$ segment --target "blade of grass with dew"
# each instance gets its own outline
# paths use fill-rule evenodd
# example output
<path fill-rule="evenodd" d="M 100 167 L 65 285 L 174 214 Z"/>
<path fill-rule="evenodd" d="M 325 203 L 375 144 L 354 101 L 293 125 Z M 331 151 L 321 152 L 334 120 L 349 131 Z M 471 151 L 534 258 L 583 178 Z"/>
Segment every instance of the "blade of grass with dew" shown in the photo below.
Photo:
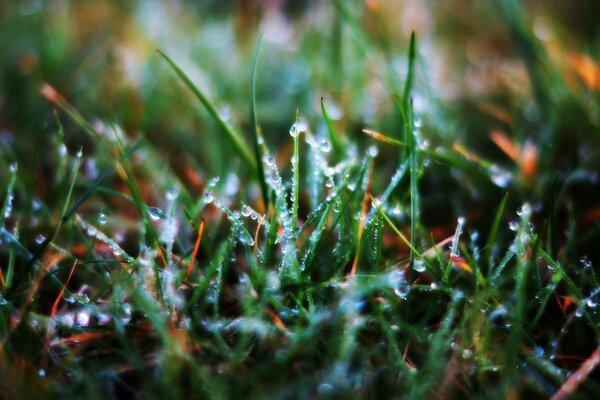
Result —
<path fill-rule="evenodd" d="M 295 231 L 298 227 L 299 191 L 299 187 L 300 179 L 299 174 L 300 168 L 299 145 L 299 138 L 300 132 L 297 126 L 299 122 L 299 113 L 297 110 L 296 120 L 294 124 L 290 129 L 290 133 L 293 139 L 292 171 L 292 195 L 292 229 Z"/>
<path fill-rule="evenodd" d="M 409 164 L 410 186 L 410 214 L 411 224 L 410 228 L 411 236 L 410 242 L 413 247 L 416 242 L 416 238 L 417 224 L 419 216 L 419 206 L 418 181 L 417 158 L 416 137 L 413 129 L 412 108 L 410 101 L 406 111 L 397 96 L 393 96 L 404 123 L 405 132 L 409 149 Z M 409 256 L 409 270 L 408 274 L 409 282 L 412 282 L 414 261 L 414 254 L 411 252 Z M 411 65 L 410 60 L 408 65 Z"/>
<path fill-rule="evenodd" d="M 12 204 L 14 197 L 14 188 L 16 180 L 17 170 L 17 164 L 13 164 L 9 167 L 10 175 L 9 182 L 7 186 L 6 192 L 6 196 L 3 203 L 2 208 L 0 211 L 0 227 L 4 227 L 5 220 L 10 214 L 12 210 Z"/>
<path fill-rule="evenodd" d="M 488 276 L 492 272 L 494 263 L 492 259 L 493 251 L 493 247 L 496 242 L 496 237 L 504 212 L 507 202 L 509 194 L 507 192 L 503 198 L 498 207 L 488 235 L 484 251 L 484 258 L 488 264 Z"/>
<path fill-rule="evenodd" d="M 442 279 L 442 276 L 432 267 L 427 258 L 422 255 L 402 233 L 398 229 L 390 219 L 385 212 L 374 198 L 370 195 L 371 202 L 376 208 L 379 213 L 383 218 L 388 225 L 396 234 L 415 256 L 423 260 L 424 264 L 430 273 L 438 279 Z"/>
<path fill-rule="evenodd" d="M 334 153 L 337 159 L 343 158 L 344 152 L 344 147 L 342 143 L 338 137 L 338 134 L 330 117 L 326 109 L 324 98 L 321 98 L 320 102 L 321 106 L 322 113 L 327 126 L 328 132 L 331 142 L 333 146 Z"/>
<path fill-rule="evenodd" d="M 214 106 L 183 71 L 179 67 L 176 63 L 161 50 L 157 50 L 160 55 L 164 58 L 179 78 L 192 92 L 198 100 L 202 103 L 218 126 L 223 130 L 227 137 L 252 173 L 257 173 L 258 167 L 249 151 L 249 147 L 240 135 L 229 126 L 221 117 Z"/>
<path fill-rule="evenodd" d="M 263 43 L 264 35 L 261 35 L 258 42 L 252 63 L 250 79 L 250 111 L 252 131 L 253 135 L 255 160 L 257 168 L 258 179 L 260 183 L 264 204 L 264 209 L 268 211 L 269 205 L 269 193 L 262 161 L 263 157 L 262 147 L 260 146 L 259 133 L 259 128 L 256 107 L 256 72 L 259 55 Z"/>
<path fill-rule="evenodd" d="M 51 235 L 47 236 L 41 244 L 36 249 L 31 260 L 29 262 L 29 268 L 36 263 L 42 255 L 48 246 L 55 238 L 59 232 L 61 227 L 66 221 L 64 217 L 66 215 L 79 169 L 83 153 L 81 149 L 80 149 L 76 157 L 74 164 L 71 169 L 70 180 L 67 187 L 67 191 L 63 205 L 62 212 L 61 211 L 62 216 L 59 220 Z"/>

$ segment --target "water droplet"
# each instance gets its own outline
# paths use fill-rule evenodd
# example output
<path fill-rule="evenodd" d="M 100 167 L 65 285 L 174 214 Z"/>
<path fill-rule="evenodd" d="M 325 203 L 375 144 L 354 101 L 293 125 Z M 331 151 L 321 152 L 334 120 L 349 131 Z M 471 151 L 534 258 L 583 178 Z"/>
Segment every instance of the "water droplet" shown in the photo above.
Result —
<path fill-rule="evenodd" d="M 540 346 L 535 346 L 534 349 L 534 354 L 538 357 L 543 357 L 545 353 L 545 350 Z"/>
<path fill-rule="evenodd" d="M 378 156 L 379 152 L 377 146 L 373 145 L 368 148 L 367 153 L 369 156 L 374 158 Z"/>
<path fill-rule="evenodd" d="M 398 287 L 394 289 L 395 294 L 400 298 L 403 299 L 403 300 L 407 298 L 410 291 L 410 287 L 406 282 L 402 282 Z"/>
<path fill-rule="evenodd" d="M 275 159 L 273 156 L 269 155 L 264 157 L 264 161 L 267 166 L 271 168 L 275 167 Z"/>
<path fill-rule="evenodd" d="M 76 156 L 77 158 L 81 158 L 83 154 L 82 149 L 81 149 L 77 152 Z"/>
<path fill-rule="evenodd" d="M 38 244 L 42 244 L 46 238 L 45 237 L 43 234 L 38 234 L 35 239 L 35 242 Z"/>
<path fill-rule="evenodd" d="M 583 309 L 584 308 L 580 307 L 576 309 L 575 313 L 575 317 L 579 318 L 583 316 Z"/>
<path fill-rule="evenodd" d="M 594 308 L 596 307 L 598 303 L 592 298 L 589 298 L 586 303 L 586 305 L 590 308 Z"/>
<path fill-rule="evenodd" d="M 508 186 L 511 180 L 511 176 L 509 172 L 493 164 L 488 171 L 491 179 L 493 183 L 499 187 L 504 188 Z"/>
<path fill-rule="evenodd" d="M 98 222 L 100 225 L 104 225 L 105 224 L 108 222 L 108 218 L 106 214 L 102 212 L 100 212 L 98 216 Z"/>
<path fill-rule="evenodd" d="M 325 139 L 323 139 L 320 141 L 319 148 L 322 152 L 327 153 L 331 151 L 331 146 L 330 142 Z"/>
<path fill-rule="evenodd" d="M 296 123 L 294 123 L 291 127 L 289 131 L 290 136 L 291 136 L 294 138 L 298 137 L 299 131 L 298 127 Z"/>
<path fill-rule="evenodd" d="M 0 293 L 0 306 L 3 306 L 8 304 L 8 302 Z"/>
<path fill-rule="evenodd" d="M 210 204 L 214 199 L 212 192 L 208 191 L 204 193 L 203 198 L 205 204 Z"/>
<path fill-rule="evenodd" d="M 152 220 L 156 221 L 162 218 L 164 218 L 164 216 L 163 211 L 156 207 L 147 207 L 147 211 L 149 216 L 151 219 Z"/>
<path fill-rule="evenodd" d="M 18 169 L 18 167 L 17 163 L 11 163 L 9 167 L 9 171 L 12 173 L 16 173 Z"/>
<path fill-rule="evenodd" d="M 422 122 L 421 118 L 417 118 L 414 120 L 414 124 L 415 128 L 419 128 L 422 127 Z"/>
<path fill-rule="evenodd" d="M 334 387 L 330 384 L 326 383 L 322 383 L 317 387 L 317 391 L 318 395 L 329 395 L 334 393 Z"/>
<path fill-rule="evenodd" d="M 331 176 L 330 175 L 326 181 L 325 186 L 329 188 L 332 188 L 334 185 L 333 177 Z"/>
<path fill-rule="evenodd" d="M 233 218 L 235 219 L 239 219 L 241 214 L 240 213 L 240 212 L 236 210 L 237 211 L 233 211 Z"/>
<path fill-rule="evenodd" d="M 175 200 L 178 196 L 179 195 L 179 191 L 175 186 L 167 191 L 166 196 L 167 200 L 171 201 Z"/>
<path fill-rule="evenodd" d="M 517 231 L 519 227 L 519 222 L 514 220 L 509 222 L 509 229 L 512 231 Z"/>
<path fill-rule="evenodd" d="M 67 148 L 64 144 L 60 144 L 58 150 L 59 154 L 61 157 L 62 158 L 66 157 L 66 156 L 68 152 Z"/>
<path fill-rule="evenodd" d="M 85 327 L 89 325 L 90 315 L 87 311 L 81 311 L 77 313 L 75 320 L 76 324 L 80 326 Z"/>
<path fill-rule="evenodd" d="M 41 377 L 45 377 L 46 375 L 46 371 L 43 369 L 39 369 L 38 374 Z"/>
<path fill-rule="evenodd" d="M 417 258 L 416 260 L 415 258 L 413 265 L 413 269 L 417 272 L 421 273 L 425 271 L 426 270 L 426 266 L 424 260 L 421 258 Z"/>
<path fill-rule="evenodd" d="M 580 262 L 586 270 L 591 268 L 592 267 L 592 263 L 588 256 L 584 256 L 580 258 Z"/>
<path fill-rule="evenodd" d="M 473 356 L 473 351 L 470 349 L 464 349 L 462 353 L 462 358 L 465 359 L 471 359 Z"/>
<path fill-rule="evenodd" d="M 246 217 L 250 216 L 252 212 L 251 208 L 247 205 L 244 204 L 241 209 L 241 215 L 245 217 Z"/>

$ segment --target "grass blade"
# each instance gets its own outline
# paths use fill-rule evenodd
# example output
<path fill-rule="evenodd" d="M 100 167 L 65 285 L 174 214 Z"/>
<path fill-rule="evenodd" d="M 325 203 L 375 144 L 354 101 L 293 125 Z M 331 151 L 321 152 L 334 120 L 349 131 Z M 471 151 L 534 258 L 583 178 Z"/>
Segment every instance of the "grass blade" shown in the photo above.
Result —
<path fill-rule="evenodd" d="M 251 124 L 253 136 L 255 161 L 256 162 L 258 179 L 260 183 L 264 204 L 264 208 L 266 211 L 269 207 L 269 193 L 262 161 L 263 157 L 263 153 L 259 138 L 259 129 L 256 108 L 256 71 L 258 60 L 264 37 L 261 34 L 254 56 L 252 64 L 250 80 L 250 108 Z"/>
<path fill-rule="evenodd" d="M 179 68 L 177 64 L 163 52 L 161 50 L 157 50 L 160 55 L 164 58 L 184 84 L 190 89 L 198 100 L 202 103 L 218 126 L 222 129 L 241 157 L 244 162 L 254 174 L 257 170 L 257 166 L 249 151 L 249 147 L 241 136 L 228 125 L 221 117 L 214 106 L 183 71 Z"/>

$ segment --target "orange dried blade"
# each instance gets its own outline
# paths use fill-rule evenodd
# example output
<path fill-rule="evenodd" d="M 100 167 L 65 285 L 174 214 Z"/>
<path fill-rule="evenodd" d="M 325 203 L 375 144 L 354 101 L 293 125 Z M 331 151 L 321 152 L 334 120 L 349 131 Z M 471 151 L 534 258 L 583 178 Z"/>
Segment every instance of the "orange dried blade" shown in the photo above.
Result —
<path fill-rule="evenodd" d="M 254 246 L 253 251 L 255 255 L 258 253 L 258 237 L 260 230 L 261 226 L 262 228 L 262 223 L 259 219 L 255 234 L 254 239 Z"/>
<path fill-rule="evenodd" d="M 537 149 L 534 144 L 530 142 L 526 142 L 521 151 L 519 161 L 520 166 L 523 177 L 527 179 L 532 178 L 535 174 L 537 170 L 538 153 Z"/>
<path fill-rule="evenodd" d="M 72 276 L 77 265 L 78 260 L 76 259 L 71 269 L 67 279 L 56 299 L 51 309 L 50 318 L 54 319 L 53 318 L 56 316 L 58 306 L 60 302 L 64 295 L 64 293 L 69 283 Z"/>
<path fill-rule="evenodd" d="M 453 241 L 454 237 L 454 235 L 452 235 L 445 239 L 444 239 L 436 244 L 435 244 L 424 252 L 423 251 L 422 256 L 430 256 L 435 255 L 436 250 L 441 247 Z"/>
<path fill-rule="evenodd" d="M 594 90 L 600 90 L 600 65 L 590 57 L 584 54 L 578 53 L 572 53 L 569 57 L 569 62 L 579 77 L 588 88 Z"/>
<path fill-rule="evenodd" d="M 0 284 L 4 287 L 6 288 L 6 284 L 5 280 L 3 276 L 2 270 L 0 267 Z"/>
<path fill-rule="evenodd" d="M 362 130 L 363 132 L 377 140 L 391 144 L 399 145 L 400 146 L 404 145 L 404 143 L 375 131 L 366 128 Z"/>
<path fill-rule="evenodd" d="M 291 332 L 289 330 L 279 316 L 273 311 L 269 308 L 265 309 L 271 318 L 274 325 L 283 331 L 287 333 Z"/>
<path fill-rule="evenodd" d="M 490 137 L 493 142 L 510 158 L 517 163 L 519 160 L 520 152 L 519 148 L 511 138 L 504 133 L 500 131 L 495 130 L 490 133 Z"/>
<path fill-rule="evenodd" d="M 513 119 L 507 112 L 496 106 L 490 103 L 481 103 L 480 106 L 481 110 L 492 116 L 498 120 L 504 122 L 509 125 L 512 125 Z"/>
<path fill-rule="evenodd" d="M 600 362 L 600 347 L 598 347 L 581 365 L 576 371 L 572 373 L 557 392 L 552 396 L 550 400 L 562 400 L 572 395 L 580 384 L 587 378 Z"/>
<path fill-rule="evenodd" d="M 593 209 L 588 211 L 584 214 L 584 217 L 585 221 L 590 222 L 600 219 L 600 207 L 597 207 Z"/>
<path fill-rule="evenodd" d="M 63 344 L 65 345 L 74 344 L 78 344 L 87 342 L 95 340 L 104 336 L 107 336 L 113 334 L 110 332 L 84 332 L 86 333 L 77 334 L 70 336 L 66 338 L 62 338 L 54 339 L 50 344 L 51 347 Z"/>
<path fill-rule="evenodd" d="M 188 277 L 191 273 L 193 269 L 197 256 L 203 233 L 204 227 L 204 219 L 202 219 L 199 227 L 197 239 L 194 248 L 190 262 L 186 271 L 186 272 L 185 276 Z"/>
<path fill-rule="evenodd" d="M 49 101 L 53 103 L 58 103 L 62 101 L 62 97 L 55 88 L 50 85 L 46 83 L 44 83 L 41 90 L 40 91 L 41 95 L 47 99 Z"/>
<path fill-rule="evenodd" d="M 466 259 L 462 257 L 458 256 L 450 256 L 451 261 L 452 261 L 457 268 L 466 272 L 471 273 L 473 272 L 472 268 Z"/>
<path fill-rule="evenodd" d="M 458 143 L 454 143 L 453 145 L 453 149 L 462 155 L 469 160 L 477 163 L 481 163 L 482 161 L 480 157 L 471 152 L 462 145 L 462 144 Z"/>

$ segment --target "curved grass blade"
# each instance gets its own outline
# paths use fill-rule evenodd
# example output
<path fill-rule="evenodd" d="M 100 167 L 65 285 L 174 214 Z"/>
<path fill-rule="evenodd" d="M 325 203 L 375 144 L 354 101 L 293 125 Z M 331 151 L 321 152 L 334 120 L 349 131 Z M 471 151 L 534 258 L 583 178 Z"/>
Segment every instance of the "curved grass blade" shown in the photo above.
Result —
<path fill-rule="evenodd" d="M 261 188 L 265 210 L 269 209 L 269 193 L 262 161 L 263 157 L 263 153 L 259 138 L 259 128 L 257 119 L 256 104 L 256 70 L 260 51 L 263 43 L 264 35 L 261 35 L 254 56 L 251 69 L 250 84 L 250 111 L 252 131 L 253 135 L 255 160 L 257 168 L 257 173 Z"/>
<path fill-rule="evenodd" d="M 324 98 L 322 96 L 321 101 L 321 109 L 327 126 L 330 139 L 333 145 L 334 152 L 337 157 L 341 157 L 344 153 L 344 147 L 339 139 L 336 131 L 332 121 L 326 109 L 325 104 Z"/>
<path fill-rule="evenodd" d="M 242 158 L 242 159 L 251 170 L 252 172 L 256 172 L 258 168 L 248 149 L 249 147 L 240 135 L 235 131 L 222 119 L 214 106 L 183 71 L 178 67 L 172 59 L 168 57 L 165 53 L 158 49 L 158 53 L 164 58 L 184 84 L 191 90 L 198 100 L 202 103 L 216 123 L 221 128 Z"/>

